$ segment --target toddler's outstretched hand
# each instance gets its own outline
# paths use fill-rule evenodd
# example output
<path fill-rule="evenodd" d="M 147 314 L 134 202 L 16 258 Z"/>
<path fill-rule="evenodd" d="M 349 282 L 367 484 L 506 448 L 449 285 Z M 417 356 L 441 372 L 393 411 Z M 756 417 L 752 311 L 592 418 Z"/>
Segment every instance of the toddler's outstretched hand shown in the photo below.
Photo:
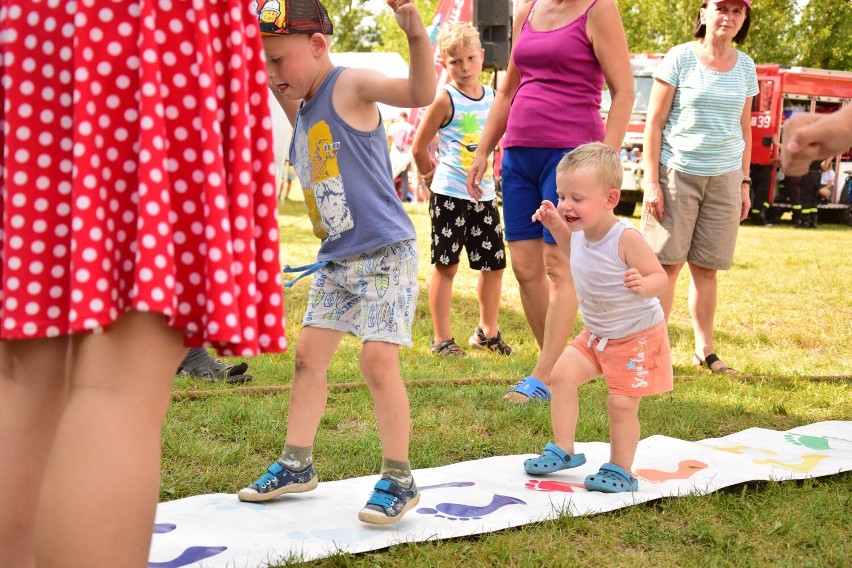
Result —
<path fill-rule="evenodd" d="M 624 274 L 624 286 L 633 294 L 641 297 L 645 297 L 645 278 L 636 268 L 629 268 Z"/>
<path fill-rule="evenodd" d="M 415 5 L 412 0 L 387 0 L 387 4 L 394 12 L 395 17 L 400 28 L 409 36 L 421 31 L 425 32 L 425 27 L 422 21 Z"/>
<path fill-rule="evenodd" d="M 544 200 L 534 214 L 531 219 L 542 223 L 547 229 L 553 231 L 562 221 L 558 213 L 556 208 L 551 201 Z"/>

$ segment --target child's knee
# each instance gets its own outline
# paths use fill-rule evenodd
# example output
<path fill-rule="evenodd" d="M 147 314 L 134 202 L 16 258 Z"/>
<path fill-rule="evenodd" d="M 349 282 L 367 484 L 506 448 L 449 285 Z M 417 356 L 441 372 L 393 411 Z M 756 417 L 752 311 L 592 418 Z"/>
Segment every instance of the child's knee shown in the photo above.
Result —
<path fill-rule="evenodd" d="M 447 265 L 436 263 L 434 265 L 436 272 L 440 275 L 445 278 L 452 278 L 456 275 L 458 270 L 459 264 L 457 263 Z"/>
<path fill-rule="evenodd" d="M 638 415 L 638 410 L 641 399 L 640 397 L 633 397 L 624 395 L 610 394 L 608 398 L 608 409 L 610 414 L 628 417 L 634 415 Z"/>

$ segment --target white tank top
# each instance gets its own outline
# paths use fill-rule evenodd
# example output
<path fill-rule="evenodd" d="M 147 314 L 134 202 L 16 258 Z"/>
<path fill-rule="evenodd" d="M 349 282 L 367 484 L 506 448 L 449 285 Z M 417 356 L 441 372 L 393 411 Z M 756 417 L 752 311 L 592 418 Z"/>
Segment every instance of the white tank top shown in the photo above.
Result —
<path fill-rule="evenodd" d="M 571 270 L 579 303 L 579 307 L 584 323 L 592 334 L 601 338 L 598 349 L 603 350 L 608 338 L 620 338 L 653 326 L 664 319 L 662 308 L 657 298 L 641 298 L 631 293 L 624 285 L 624 272 L 630 267 L 619 257 L 618 248 L 622 233 L 626 230 L 637 230 L 627 221 L 620 218 L 600 241 L 589 242 L 582 231 L 573 233 L 571 241 Z"/>

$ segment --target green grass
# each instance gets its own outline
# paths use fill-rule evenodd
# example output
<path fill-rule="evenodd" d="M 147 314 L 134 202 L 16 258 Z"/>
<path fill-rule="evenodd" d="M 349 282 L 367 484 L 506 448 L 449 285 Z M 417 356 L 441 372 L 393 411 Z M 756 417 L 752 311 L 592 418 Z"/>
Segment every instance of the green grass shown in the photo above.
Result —
<path fill-rule="evenodd" d="M 769 228 L 742 226 L 733 270 L 719 274 L 716 351 L 740 372 L 739 380 L 713 375 L 691 366 L 692 332 L 686 307 L 687 273 L 681 275 L 670 325 L 676 379 L 674 392 L 644 400 L 641 410 L 643 436 L 658 434 L 689 440 L 723 436 L 754 426 L 782 430 L 824 420 L 852 420 L 852 227 L 821 225 L 817 231 L 801 231 L 784 224 Z M 395 546 L 388 550 L 355 556 L 342 554 L 309 564 L 319 566 L 556 566 L 609 564 L 624 566 L 849 566 L 852 555 L 852 474 L 845 474 L 800 482 L 746 484 L 704 496 L 667 499 L 589 517 L 568 517 L 475 537 Z M 418 469 L 484 457 L 535 452 L 551 437 L 549 405 L 515 406 L 499 401 L 508 384 L 526 374 L 534 363 L 538 350 L 525 324 L 515 279 L 507 269 L 499 326 L 517 354 L 509 358 L 469 350 L 468 359 L 437 359 L 428 354 L 431 332 L 426 287 L 429 275 L 429 221 L 425 206 L 406 205 L 417 229 L 421 255 L 419 296 L 413 347 L 402 351 L 402 376 L 409 384 L 412 414 L 411 462 Z M 258 356 L 249 361 L 254 380 L 248 387 L 266 387 L 267 393 L 176 378 L 175 395 L 164 429 L 161 501 L 203 493 L 234 492 L 252 480 L 279 454 L 283 441 L 293 363 L 293 348 L 287 354 Z M 370 397 L 358 373 L 359 342 L 345 338 L 329 369 L 330 395 L 314 449 L 319 478 L 331 480 L 377 473 L 382 458 Z M 296 266 L 313 260 L 317 247 L 302 203 L 287 202 L 281 211 L 283 261 Z M 455 283 L 452 331 L 463 346 L 478 320 L 475 274 L 463 262 Z M 606 386 L 599 380 L 582 388 L 578 441 L 607 441 Z M 304 280 L 285 293 L 290 347 L 297 343 L 309 283 Z"/>

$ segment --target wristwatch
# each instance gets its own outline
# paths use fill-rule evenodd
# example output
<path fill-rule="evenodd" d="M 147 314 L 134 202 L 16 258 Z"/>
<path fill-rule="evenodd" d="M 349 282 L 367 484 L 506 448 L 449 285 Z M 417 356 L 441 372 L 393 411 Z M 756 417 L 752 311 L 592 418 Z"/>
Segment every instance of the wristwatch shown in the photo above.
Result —
<path fill-rule="evenodd" d="M 749 177 L 745 178 L 744 178 L 741 183 L 744 184 L 748 184 L 746 185 L 752 186 L 752 179 Z"/>

